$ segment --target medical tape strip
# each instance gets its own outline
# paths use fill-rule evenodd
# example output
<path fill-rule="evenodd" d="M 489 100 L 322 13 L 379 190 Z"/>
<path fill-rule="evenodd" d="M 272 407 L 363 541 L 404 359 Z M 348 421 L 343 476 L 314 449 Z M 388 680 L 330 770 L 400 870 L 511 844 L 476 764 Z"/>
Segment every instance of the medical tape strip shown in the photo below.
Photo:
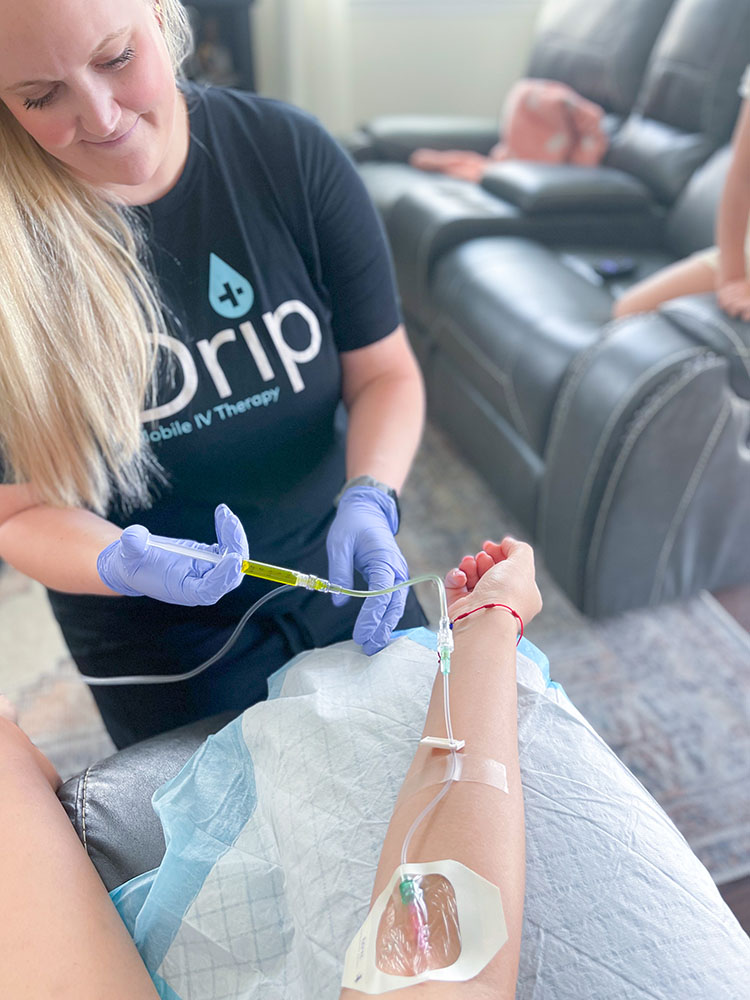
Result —
<path fill-rule="evenodd" d="M 454 755 L 450 753 L 433 754 L 419 771 L 411 776 L 403 785 L 396 804 L 396 810 L 404 802 L 422 789 L 450 781 L 466 781 L 475 782 L 491 786 L 508 793 L 507 775 L 505 765 L 492 759 L 469 755 L 459 752 Z"/>

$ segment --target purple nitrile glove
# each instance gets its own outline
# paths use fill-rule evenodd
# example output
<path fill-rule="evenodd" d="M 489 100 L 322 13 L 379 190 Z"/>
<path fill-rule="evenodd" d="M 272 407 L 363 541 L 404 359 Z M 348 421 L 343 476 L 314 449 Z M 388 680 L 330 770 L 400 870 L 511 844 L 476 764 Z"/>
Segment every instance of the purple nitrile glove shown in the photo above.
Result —
<path fill-rule="evenodd" d="M 162 539 L 195 549 L 219 553 L 224 556 L 217 564 L 148 546 L 149 531 L 143 525 L 134 525 L 125 529 L 119 539 L 105 548 L 98 556 L 97 567 L 101 579 L 109 588 L 127 596 L 148 596 L 164 602 L 189 606 L 214 604 L 227 593 L 237 587 L 243 579 L 240 563 L 249 556 L 248 543 L 241 522 L 223 503 L 215 510 L 215 525 L 218 542 L 212 545 L 154 535 L 154 539 Z"/>
<path fill-rule="evenodd" d="M 378 489 L 368 486 L 348 488 L 342 495 L 327 537 L 327 547 L 330 582 L 352 589 L 354 569 L 364 577 L 370 590 L 379 590 L 408 579 L 408 566 L 394 538 L 398 525 L 398 513 L 394 500 Z M 407 587 L 395 592 L 366 599 L 357 617 L 353 633 L 353 640 L 361 645 L 366 654 L 371 655 L 386 645 L 394 628 L 402 616 L 406 599 Z M 340 606 L 350 599 L 344 595 L 332 595 L 333 603 Z"/>

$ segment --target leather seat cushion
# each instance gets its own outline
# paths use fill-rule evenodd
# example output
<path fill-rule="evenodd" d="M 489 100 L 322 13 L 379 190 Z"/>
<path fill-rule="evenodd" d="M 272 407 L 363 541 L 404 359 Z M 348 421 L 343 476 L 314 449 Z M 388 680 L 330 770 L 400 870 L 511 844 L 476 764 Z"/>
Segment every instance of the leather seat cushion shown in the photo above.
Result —
<path fill-rule="evenodd" d="M 566 265 L 558 253 L 526 239 L 509 237 L 471 240 L 442 257 L 433 270 L 429 295 L 437 313 L 433 333 L 447 363 L 453 364 L 538 455 L 543 456 L 551 412 L 563 378 L 572 360 L 600 337 L 600 328 L 611 318 L 612 295 Z"/>
<path fill-rule="evenodd" d="M 159 865 L 164 854 L 165 844 L 161 824 L 151 804 L 151 797 L 158 787 L 176 775 L 207 737 L 220 729 L 234 717 L 233 713 L 223 713 L 135 744 L 86 769 L 83 773 L 66 781 L 58 791 L 58 796 L 106 887 L 110 891 L 128 880 Z"/>

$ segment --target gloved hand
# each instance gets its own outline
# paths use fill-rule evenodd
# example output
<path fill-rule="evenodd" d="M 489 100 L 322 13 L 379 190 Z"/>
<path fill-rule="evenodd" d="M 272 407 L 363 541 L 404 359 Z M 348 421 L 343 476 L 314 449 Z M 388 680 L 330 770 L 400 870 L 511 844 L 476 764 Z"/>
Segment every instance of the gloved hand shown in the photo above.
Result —
<path fill-rule="evenodd" d="M 354 568 L 365 578 L 370 590 L 378 590 L 408 579 L 408 566 L 394 538 L 398 525 L 398 514 L 394 500 L 378 489 L 368 486 L 359 486 L 345 490 L 339 502 L 337 512 L 327 537 L 327 547 L 330 582 L 352 589 Z M 361 645 L 366 654 L 371 655 L 384 647 L 403 613 L 407 588 L 392 593 L 366 599 L 357 617 L 353 633 L 353 640 Z M 332 595 L 333 601 L 338 607 L 350 599 L 344 595 Z"/>
<path fill-rule="evenodd" d="M 164 602 L 189 606 L 214 604 L 224 595 L 238 586 L 242 580 L 241 562 L 249 556 L 248 544 L 241 521 L 222 503 L 215 510 L 215 526 L 218 544 L 208 545 L 189 540 L 164 538 L 193 549 L 223 553 L 222 561 L 215 564 L 146 545 L 150 534 L 144 526 L 136 525 L 126 528 L 119 539 L 107 546 L 98 556 L 97 567 L 101 579 L 109 588 L 127 596 L 148 596 Z"/>

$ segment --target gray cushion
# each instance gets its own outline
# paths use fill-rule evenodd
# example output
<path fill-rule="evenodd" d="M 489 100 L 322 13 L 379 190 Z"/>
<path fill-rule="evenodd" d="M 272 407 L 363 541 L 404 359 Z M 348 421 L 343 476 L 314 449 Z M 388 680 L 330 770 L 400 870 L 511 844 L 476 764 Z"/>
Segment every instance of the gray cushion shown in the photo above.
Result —
<path fill-rule="evenodd" d="M 563 377 L 572 359 L 599 337 L 600 327 L 611 317 L 612 297 L 565 266 L 554 252 L 532 241 L 509 238 L 472 240 L 443 256 L 435 268 L 429 288 L 438 314 L 451 322 L 435 324 L 435 339 L 442 351 L 538 455 L 543 456 L 550 415 Z"/>
<path fill-rule="evenodd" d="M 151 797 L 158 787 L 177 774 L 206 737 L 231 721 L 234 713 L 223 713 L 135 744 L 86 769 L 83 773 L 66 781 L 58 791 L 58 796 L 106 887 L 110 890 L 139 874 L 158 866 L 164 854 L 165 846 L 161 824 L 151 805 Z"/>
<path fill-rule="evenodd" d="M 493 165 L 486 171 L 481 183 L 484 189 L 515 205 L 528 214 L 588 212 L 606 212 L 610 213 L 644 211 L 650 207 L 651 199 L 648 189 L 637 179 L 619 170 L 563 164 L 549 164 L 511 160 Z"/>
<path fill-rule="evenodd" d="M 748 58 L 748 39 L 750 35 L 750 0 L 677 0 L 656 43 L 633 113 L 613 140 L 606 159 L 607 164 L 629 172 L 643 180 L 660 200 L 670 204 L 676 199 L 692 174 L 712 152 L 729 140 L 739 104 L 737 89 Z"/>
<path fill-rule="evenodd" d="M 425 147 L 444 150 L 449 149 L 464 149 L 486 154 L 498 140 L 499 127 L 497 119 L 480 117 L 460 117 L 429 115 L 388 115 L 374 118 L 364 126 L 364 130 L 370 138 L 375 156 L 383 160 L 406 161 L 415 149 Z"/>
<path fill-rule="evenodd" d="M 731 148 L 728 144 L 715 153 L 691 178 L 669 215 L 665 236 L 665 244 L 677 258 L 711 246 L 714 242 L 715 225 L 721 193 L 731 158 Z"/>
<path fill-rule="evenodd" d="M 626 114 L 632 109 L 653 43 L 672 4 L 672 0 L 547 0 L 538 17 L 533 48 L 527 71 L 528 76 L 553 79 L 566 83 L 579 93 L 610 111 Z"/>

